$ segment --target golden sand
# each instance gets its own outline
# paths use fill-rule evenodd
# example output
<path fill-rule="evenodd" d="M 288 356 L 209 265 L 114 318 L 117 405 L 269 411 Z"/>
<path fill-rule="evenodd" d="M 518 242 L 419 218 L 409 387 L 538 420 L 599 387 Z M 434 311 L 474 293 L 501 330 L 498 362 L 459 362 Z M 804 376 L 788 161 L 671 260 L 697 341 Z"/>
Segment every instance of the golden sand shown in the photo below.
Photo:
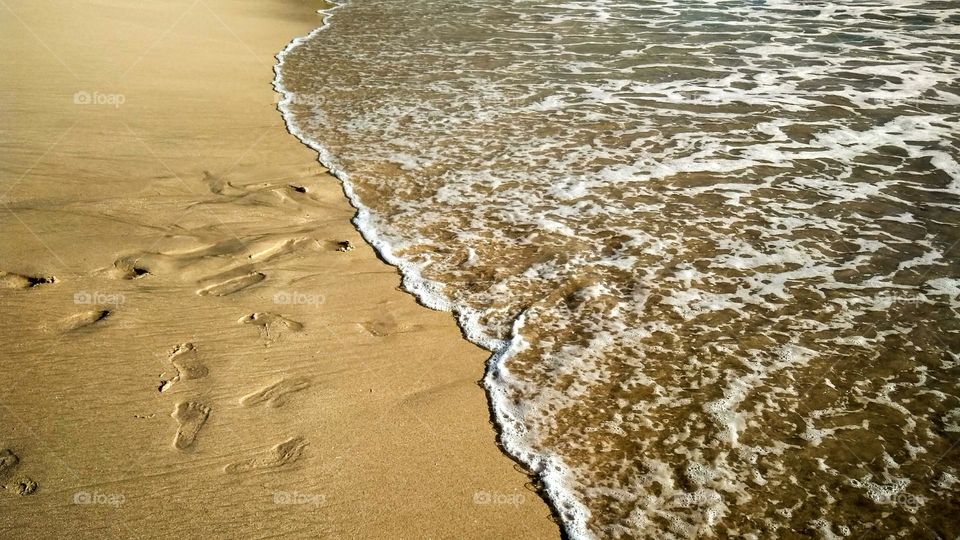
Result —
<path fill-rule="evenodd" d="M 270 83 L 275 52 L 320 23 L 310 1 L 167 0 L 140 4 L 122 0 L 72 1 L 1 0 L 2 76 L 0 80 L 0 298 L 3 308 L 0 347 L 0 537 L 147 538 L 157 537 L 464 538 L 553 538 L 559 534 L 548 509 L 519 468 L 498 450 L 479 380 L 487 354 L 462 339 L 449 314 L 428 311 L 398 289 L 398 273 L 378 260 L 348 223 L 353 213 L 336 184 L 315 162 L 315 155 L 285 131 Z M 357 250 L 338 251 L 340 240 L 350 240 Z"/>

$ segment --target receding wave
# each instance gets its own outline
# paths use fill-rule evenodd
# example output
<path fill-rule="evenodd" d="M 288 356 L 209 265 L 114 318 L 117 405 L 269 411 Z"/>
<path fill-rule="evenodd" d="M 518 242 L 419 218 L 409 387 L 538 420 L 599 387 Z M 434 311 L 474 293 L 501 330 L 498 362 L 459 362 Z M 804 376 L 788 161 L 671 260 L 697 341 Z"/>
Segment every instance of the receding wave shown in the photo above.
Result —
<path fill-rule="evenodd" d="M 827 537 L 956 537 L 960 532 L 955 510 L 960 502 L 960 258 L 960 5 L 942 1 L 524 1 L 356 0 L 338 9 L 326 28 L 294 43 L 282 54 L 278 75 L 288 125 L 338 174 L 359 211 L 357 225 L 387 260 L 402 268 L 405 286 L 430 306 L 454 311 L 469 338 L 494 352 L 485 378 L 505 447 L 539 474 L 571 537 L 816 536 Z"/>

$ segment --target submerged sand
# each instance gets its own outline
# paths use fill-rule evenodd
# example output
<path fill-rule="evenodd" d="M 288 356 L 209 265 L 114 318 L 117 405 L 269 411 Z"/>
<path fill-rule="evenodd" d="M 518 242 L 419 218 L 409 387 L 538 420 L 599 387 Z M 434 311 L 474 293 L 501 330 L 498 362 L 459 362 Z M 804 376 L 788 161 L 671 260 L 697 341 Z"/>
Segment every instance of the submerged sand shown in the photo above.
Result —
<path fill-rule="evenodd" d="M 487 353 L 462 340 L 450 314 L 428 311 L 399 289 L 396 270 L 380 262 L 348 223 L 353 214 L 335 181 L 315 162 L 315 155 L 285 131 L 270 83 L 276 51 L 321 23 L 312 2 L 181 0 L 135 5 L 120 0 L 52 2 L 6 1 L 0 3 L 0 37 L 4 50 L 0 116 L 0 273 L 0 349 L 0 537 L 236 537 L 407 538 L 556 537 L 559 530 L 524 472 L 498 450 L 480 380 Z M 340 252 L 337 241 L 349 240 L 357 249 Z"/>

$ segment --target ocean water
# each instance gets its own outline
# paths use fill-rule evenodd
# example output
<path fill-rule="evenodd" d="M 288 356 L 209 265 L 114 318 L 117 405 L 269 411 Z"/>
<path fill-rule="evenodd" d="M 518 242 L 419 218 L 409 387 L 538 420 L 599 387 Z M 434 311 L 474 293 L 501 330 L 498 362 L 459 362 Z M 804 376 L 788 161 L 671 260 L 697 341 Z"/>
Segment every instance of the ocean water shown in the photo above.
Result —
<path fill-rule="evenodd" d="M 960 3 L 955 1 L 685 0 L 496 1 L 486 0 L 353 0 L 326 13 L 326 25 L 281 52 L 276 76 L 288 125 L 342 181 L 358 212 L 356 224 L 384 258 L 402 270 L 405 287 L 429 306 L 454 312 L 467 337 L 492 352 L 485 379 L 504 447 L 534 471 L 572 538 L 807 537 L 840 538 L 954 538 L 960 535 L 960 154 Z"/>

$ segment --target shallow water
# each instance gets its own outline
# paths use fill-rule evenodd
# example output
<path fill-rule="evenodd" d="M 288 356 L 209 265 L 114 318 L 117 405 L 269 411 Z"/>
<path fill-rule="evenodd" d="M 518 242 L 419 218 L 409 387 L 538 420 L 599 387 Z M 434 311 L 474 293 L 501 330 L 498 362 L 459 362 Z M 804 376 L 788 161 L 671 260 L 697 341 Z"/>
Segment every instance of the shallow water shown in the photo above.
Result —
<path fill-rule="evenodd" d="M 486 380 L 506 448 L 538 472 L 572 537 L 689 537 L 693 536 L 956 537 L 960 532 L 960 448 L 960 258 L 960 5 L 953 2 L 687 1 L 458 2 L 356 0 L 334 11 L 328 27 L 291 46 L 282 56 L 281 83 L 288 93 L 282 107 L 293 130 L 321 151 L 323 161 L 345 181 L 365 236 L 405 274 L 405 286 L 432 307 L 453 310 L 470 338 L 495 352 Z"/>

